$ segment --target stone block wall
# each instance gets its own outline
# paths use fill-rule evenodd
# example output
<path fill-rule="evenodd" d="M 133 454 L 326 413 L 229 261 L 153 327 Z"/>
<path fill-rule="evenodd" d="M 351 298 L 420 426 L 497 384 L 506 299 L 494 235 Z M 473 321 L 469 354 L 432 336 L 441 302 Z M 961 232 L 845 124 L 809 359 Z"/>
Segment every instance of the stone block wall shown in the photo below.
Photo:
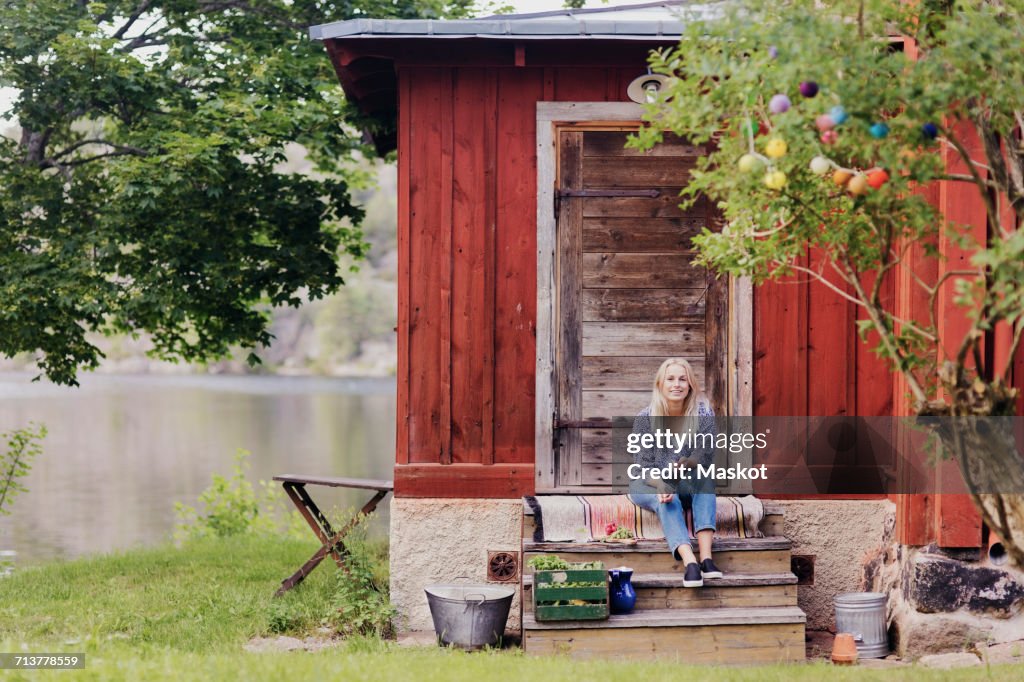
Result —
<path fill-rule="evenodd" d="M 397 626 L 400 632 L 434 630 L 424 591 L 429 584 L 454 582 L 463 576 L 468 579 L 459 582 L 486 583 L 488 551 L 514 552 L 518 556 L 521 549 L 522 517 L 522 502 L 521 498 L 503 499 L 394 498 L 390 507 L 390 574 L 391 600 L 399 615 Z M 518 581 L 510 585 L 516 589 L 506 630 L 516 632 L 520 630 Z"/>
<path fill-rule="evenodd" d="M 890 543 L 895 522 L 895 505 L 886 499 L 876 500 L 814 500 L 772 501 L 785 507 L 785 529 L 783 534 L 793 542 L 792 553 L 795 557 L 809 557 L 813 562 L 813 585 L 798 586 L 798 604 L 807 616 L 807 630 L 834 630 L 835 623 L 833 599 L 837 594 L 863 590 L 864 566 Z"/>
<path fill-rule="evenodd" d="M 885 592 L 889 595 L 888 614 L 890 641 L 895 651 L 903 658 L 916 659 L 924 655 L 960 651 L 979 651 L 988 646 L 1024 640 L 1024 573 L 1009 568 L 990 565 L 983 550 L 949 550 L 933 546 L 911 547 L 894 544 L 867 566 L 865 584 L 869 590 Z"/>

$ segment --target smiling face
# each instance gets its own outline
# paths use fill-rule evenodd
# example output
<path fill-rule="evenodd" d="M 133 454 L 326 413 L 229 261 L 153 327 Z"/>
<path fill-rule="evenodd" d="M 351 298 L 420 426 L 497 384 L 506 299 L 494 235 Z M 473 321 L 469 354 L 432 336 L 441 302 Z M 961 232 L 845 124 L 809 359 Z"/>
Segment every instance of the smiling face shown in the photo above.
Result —
<path fill-rule="evenodd" d="M 688 372 L 684 366 L 677 364 L 671 364 L 666 369 L 664 377 L 660 387 L 661 395 L 668 404 L 671 413 L 682 413 L 683 404 L 691 389 Z"/>

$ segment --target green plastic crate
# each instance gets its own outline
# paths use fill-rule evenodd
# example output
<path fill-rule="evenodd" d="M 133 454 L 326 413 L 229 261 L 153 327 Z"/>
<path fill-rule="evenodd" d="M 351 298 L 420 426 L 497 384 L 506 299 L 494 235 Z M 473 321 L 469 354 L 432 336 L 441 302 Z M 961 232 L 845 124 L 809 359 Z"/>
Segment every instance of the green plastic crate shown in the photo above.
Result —
<path fill-rule="evenodd" d="M 534 572 L 533 592 L 534 616 L 537 621 L 582 620 L 594 620 L 607 619 L 609 615 L 609 594 L 607 572 L 602 568 L 554 570 L 543 570 Z M 594 586 L 563 586 L 574 583 L 601 583 Z M 574 604 L 568 603 L 572 600 L 586 602 Z"/>

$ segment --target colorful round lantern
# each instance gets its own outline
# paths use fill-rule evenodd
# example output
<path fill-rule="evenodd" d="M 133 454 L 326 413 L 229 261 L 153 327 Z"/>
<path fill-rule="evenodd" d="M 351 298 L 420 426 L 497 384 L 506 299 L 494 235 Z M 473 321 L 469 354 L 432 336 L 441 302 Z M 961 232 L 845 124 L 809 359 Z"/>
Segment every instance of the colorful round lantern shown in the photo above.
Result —
<path fill-rule="evenodd" d="M 767 143 L 765 149 L 765 155 L 771 158 L 780 158 L 786 154 L 787 148 L 786 142 L 780 137 L 772 137 Z"/>
<path fill-rule="evenodd" d="M 837 169 L 832 176 L 833 183 L 841 187 L 846 185 L 852 177 L 852 173 L 842 169 Z"/>
<path fill-rule="evenodd" d="M 764 179 L 765 186 L 773 190 L 780 190 L 786 186 L 787 182 L 786 174 L 782 171 L 778 170 L 771 170 L 765 174 Z"/>
<path fill-rule="evenodd" d="M 746 173 L 751 173 L 759 170 L 763 165 L 760 159 L 755 155 L 750 153 L 742 155 L 738 162 L 738 167 L 741 172 Z"/>
<path fill-rule="evenodd" d="M 832 129 L 828 130 L 821 132 L 820 139 L 823 144 L 830 145 L 835 143 L 838 139 L 838 135 L 836 131 Z"/>
<path fill-rule="evenodd" d="M 869 132 L 874 139 L 884 139 L 889 133 L 889 127 L 885 123 L 877 122 L 870 126 Z"/>
<path fill-rule="evenodd" d="M 849 119 L 849 115 L 841 105 L 836 105 L 830 110 L 829 115 L 833 120 L 835 125 L 841 125 Z"/>
<path fill-rule="evenodd" d="M 938 135 L 938 127 L 933 123 L 929 122 L 922 125 L 921 131 L 923 136 L 930 140 L 934 140 Z"/>
<path fill-rule="evenodd" d="M 768 129 L 763 122 L 759 121 L 755 124 L 754 122 L 748 119 L 741 124 L 741 131 L 744 136 L 753 137 L 767 133 Z"/>
<path fill-rule="evenodd" d="M 787 95 L 779 93 L 773 96 L 769 103 L 769 110 L 775 114 L 780 114 L 789 110 L 791 106 L 791 102 Z"/>
<path fill-rule="evenodd" d="M 807 98 L 813 98 L 819 93 L 819 85 L 814 81 L 802 81 L 799 85 L 800 94 Z"/>
<path fill-rule="evenodd" d="M 832 129 L 837 124 L 829 114 L 823 114 L 816 117 L 815 124 L 819 130 L 823 132 Z"/>
<path fill-rule="evenodd" d="M 822 156 L 817 156 L 811 159 L 809 166 L 811 171 L 818 175 L 824 175 L 831 169 L 831 162 L 826 158 Z"/>
<path fill-rule="evenodd" d="M 846 185 L 847 192 L 855 196 L 859 196 L 863 195 L 868 191 L 869 185 L 867 177 L 861 174 L 857 174 L 852 177 Z"/>
<path fill-rule="evenodd" d="M 890 178 L 889 174 L 883 169 L 878 169 L 867 174 L 867 182 L 870 187 L 877 190 L 881 188 Z"/>

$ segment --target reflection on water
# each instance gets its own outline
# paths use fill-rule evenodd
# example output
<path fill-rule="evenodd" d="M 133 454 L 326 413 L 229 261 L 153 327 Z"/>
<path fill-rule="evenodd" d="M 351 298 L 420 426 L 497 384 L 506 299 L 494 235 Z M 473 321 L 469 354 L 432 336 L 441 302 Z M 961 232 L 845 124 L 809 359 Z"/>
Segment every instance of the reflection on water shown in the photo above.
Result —
<path fill-rule="evenodd" d="M 285 473 L 390 479 L 394 460 L 395 379 L 344 379 L 269 377 L 83 375 L 78 389 L 31 382 L 28 374 L 0 374 L 0 432 L 25 426 L 31 421 L 44 423 L 50 431 L 24 485 L 30 490 L 17 498 L 9 517 L 0 517 L 0 550 L 17 550 L 19 564 L 58 557 L 67 558 L 165 541 L 174 529 L 174 501 L 195 505 L 199 493 L 209 485 L 212 473 L 231 474 L 237 448 L 249 449 L 251 482 Z M 367 492 L 318 488 L 309 489 L 323 509 L 359 507 L 369 498 Z M 374 534 L 387 533 L 387 502 L 383 503 L 371 527 Z"/>

